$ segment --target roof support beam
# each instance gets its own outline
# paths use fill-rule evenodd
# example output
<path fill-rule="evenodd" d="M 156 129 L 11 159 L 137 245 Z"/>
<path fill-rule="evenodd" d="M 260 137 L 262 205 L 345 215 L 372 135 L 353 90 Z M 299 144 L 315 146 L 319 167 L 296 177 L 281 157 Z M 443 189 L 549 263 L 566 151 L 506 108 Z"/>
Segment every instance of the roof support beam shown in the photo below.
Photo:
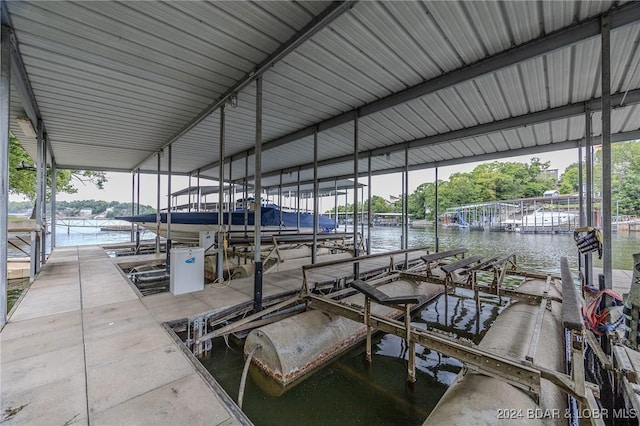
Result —
<path fill-rule="evenodd" d="M 202 111 L 184 126 L 158 149 L 161 150 L 175 142 L 181 137 L 196 126 L 217 109 L 226 103 L 228 99 L 235 95 L 265 73 L 266 71 L 324 28 L 330 24 L 344 13 L 352 8 L 358 1 L 335 1 L 320 14 L 311 21 L 268 57 L 263 62 L 258 65 L 221 96 Z M 134 169 L 139 167 L 152 157 L 151 155 L 137 165 Z"/>
<path fill-rule="evenodd" d="M 549 144 L 522 148 L 514 150 L 484 154 L 471 157 L 467 157 L 442 161 L 409 165 L 409 171 L 423 170 L 433 168 L 445 167 L 473 162 L 489 161 L 524 155 L 534 155 L 546 152 L 550 152 L 569 149 L 577 149 L 580 143 L 584 143 L 584 139 L 578 139 Z M 611 135 L 611 140 L 616 143 L 640 139 L 640 130 L 617 133 Z M 385 175 L 392 173 L 400 173 L 405 171 L 405 166 L 400 166 L 387 169 L 372 171 L 371 176 Z M 353 174 L 347 174 L 345 175 L 319 178 L 317 182 L 322 183 L 333 182 L 336 180 L 349 179 L 353 179 Z M 599 145 L 602 140 L 601 136 L 591 137 L 593 145 Z M 313 180 L 300 181 L 300 185 L 311 185 Z M 293 186 L 291 182 L 283 184 L 284 187 Z M 351 184 L 347 187 L 342 187 L 338 189 L 352 189 Z M 367 173 L 362 172 L 359 176 L 367 176 Z"/>
<path fill-rule="evenodd" d="M 454 86 L 479 77 L 517 64 L 551 52 L 600 35 L 600 16 L 596 16 L 586 20 L 561 29 L 536 39 L 486 58 L 465 67 L 455 70 L 339 115 L 264 143 L 262 149 L 265 151 L 313 134 L 315 127 L 322 131 L 353 121 L 356 114 L 361 118 L 404 103 L 448 87 Z M 635 22 L 640 21 L 640 3 L 633 2 L 622 6 L 609 13 L 610 30 L 613 30 Z M 243 157 L 247 152 L 243 151 L 232 156 L 232 161 Z M 203 168 L 216 167 L 218 162 L 209 164 Z M 252 154 L 254 149 L 249 149 L 248 153 Z"/>
<path fill-rule="evenodd" d="M 407 147 L 412 149 L 436 145 L 462 139 L 500 132 L 511 129 L 583 115 L 588 111 L 600 111 L 602 103 L 601 97 L 581 103 L 572 104 L 506 119 L 440 134 L 403 142 L 367 151 L 359 152 L 359 159 L 365 159 L 370 153 L 373 157 L 403 150 Z M 354 155 L 348 154 L 341 156 L 318 161 L 318 167 L 350 161 Z M 629 91 L 624 99 L 624 107 L 640 103 L 640 89 Z M 624 94 L 620 93 L 611 97 L 611 105 L 621 105 Z M 262 177 L 271 177 L 281 172 L 277 170 L 262 173 Z M 299 166 L 303 170 L 313 168 L 313 162 Z M 297 170 L 298 166 L 291 168 L 282 169 L 283 174 Z"/>
<path fill-rule="evenodd" d="M 489 161 L 511 157 L 525 155 L 533 155 L 542 153 L 568 149 L 577 149 L 578 145 L 585 139 L 578 139 L 543 145 L 539 145 L 512 150 L 504 151 L 473 156 L 474 157 L 465 157 L 442 161 L 416 164 L 408 166 L 410 171 L 419 170 L 423 170 L 438 167 L 443 167 L 475 162 Z M 625 142 L 640 139 L 640 130 L 611 134 L 611 142 Z M 393 173 L 399 173 L 405 170 L 404 166 L 400 166 L 387 169 L 372 171 L 371 175 L 383 175 Z M 331 182 L 335 179 L 345 179 L 354 178 L 351 173 L 346 175 L 320 178 L 318 182 Z M 597 145 L 601 144 L 602 136 L 595 136 L 591 138 L 593 145 Z"/>

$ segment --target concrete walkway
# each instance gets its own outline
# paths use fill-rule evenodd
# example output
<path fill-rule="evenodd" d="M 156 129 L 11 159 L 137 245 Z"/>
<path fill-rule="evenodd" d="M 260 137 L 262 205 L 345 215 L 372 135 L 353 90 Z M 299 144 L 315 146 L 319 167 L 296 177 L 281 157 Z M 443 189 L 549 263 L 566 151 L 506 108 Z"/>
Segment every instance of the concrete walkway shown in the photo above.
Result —
<path fill-rule="evenodd" d="M 98 246 L 57 248 L 0 333 L 0 391 L 2 424 L 63 425 L 71 424 L 112 425 L 116 424 L 139 425 L 220 425 L 249 423 L 242 413 L 232 407 L 228 398 L 215 383 L 211 383 L 202 376 L 161 324 L 145 306 L 125 278 Z"/>

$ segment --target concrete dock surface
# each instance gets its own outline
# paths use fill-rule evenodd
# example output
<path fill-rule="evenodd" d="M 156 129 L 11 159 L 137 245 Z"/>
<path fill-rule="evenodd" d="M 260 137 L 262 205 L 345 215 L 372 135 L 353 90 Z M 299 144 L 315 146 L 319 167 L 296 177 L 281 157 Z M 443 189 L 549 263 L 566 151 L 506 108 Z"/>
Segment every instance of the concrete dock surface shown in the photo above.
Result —
<path fill-rule="evenodd" d="M 230 409 L 226 394 L 202 376 L 131 287 L 127 279 L 98 246 L 56 248 L 0 334 L 0 390 L 2 423 L 9 425 L 58 425 L 71 424 L 112 425 L 116 424 L 139 425 L 226 425 L 251 423 L 237 410 Z"/>
<path fill-rule="evenodd" d="M 220 286 L 207 285 L 203 291 L 176 296 L 164 293 L 141 297 L 111 258 L 99 246 L 57 247 L 0 332 L 0 395 L 1 423 L 9 425 L 39 424 L 144 425 L 218 425 L 247 424 L 251 423 L 215 381 L 200 373 L 180 346 L 165 329 L 164 322 L 217 311 L 253 300 L 253 278 L 235 280 Z M 302 273 L 299 269 L 264 275 L 263 296 L 285 294 L 300 289 Z M 614 290 L 627 292 L 631 282 L 631 271 L 614 271 Z"/>

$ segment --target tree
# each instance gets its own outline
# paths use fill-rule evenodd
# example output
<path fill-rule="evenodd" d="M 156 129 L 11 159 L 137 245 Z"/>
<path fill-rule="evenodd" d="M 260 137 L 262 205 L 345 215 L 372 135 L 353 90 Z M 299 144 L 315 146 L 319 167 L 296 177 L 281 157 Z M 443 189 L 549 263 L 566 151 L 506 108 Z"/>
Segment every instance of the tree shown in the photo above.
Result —
<path fill-rule="evenodd" d="M 25 196 L 33 203 L 36 197 L 36 174 L 33 169 L 24 166 L 33 162 L 29 155 L 23 148 L 17 138 L 12 134 L 10 134 L 9 157 L 9 193 L 21 195 Z M 77 189 L 72 182 L 74 180 L 83 184 L 92 183 L 102 190 L 107 180 L 105 172 L 81 170 L 56 170 L 56 192 L 60 193 L 62 192 L 71 194 L 77 193 Z M 47 192 L 46 196 L 48 200 L 51 194 L 50 190 L 51 182 L 51 170 L 47 169 Z M 35 206 L 31 218 L 35 217 Z"/>
<path fill-rule="evenodd" d="M 620 214 L 631 215 L 635 215 L 640 214 L 640 141 L 629 141 L 611 145 L 612 169 L 611 183 L 612 187 L 612 199 L 619 201 Z M 599 164 L 598 170 L 601 171 L 601 151 L 596 152 L 596 160 Z"/>
<path fill-rule="evenodd" d="M 412 216 L 418 219 L 433 219 L 435 212 L 435 184 L 430 182 L 423 183 L 417 187 L 415 191 L 410 195 L 408 200 L 409 212 Z"/>
<path fill-rule="evenodd" d="M 561 176 L 560 181 L 559 192 L 562 194 L 571 194 L 579 191 L 579 164 L 576 162 L 568 166 L 565 171 Z"/>
<path fill-rule="evenodd" d="M 451 207 L 483 202 L 541 196 L 546 190 L 553 188 L 556 183 L 553 177 L 545 171 L 549 168 L 550 162 L 543 163 L 537 158 L 532 158 L 530 164 L 511 162 L 495 162 L 480 164 L 468 173 L 453 173 L 447 181 L 438 181 L 439 204 L 437 209 L 442 212 Z M 422 183 L 409 197 L 409 212 L 417 218 L 434 219 L 435 211 L 435 183 Z"/>
<path fill-rule="evenodd" d="M 374 194 L 371 198 L 372 212 L 375 213 L 386 213 L 391 212 L 392 208 L 386 200 L 382 197 Z M 369 201 L 368 199 L 364 201 L 364 212 L 368 212 L 368 205 Z"/>

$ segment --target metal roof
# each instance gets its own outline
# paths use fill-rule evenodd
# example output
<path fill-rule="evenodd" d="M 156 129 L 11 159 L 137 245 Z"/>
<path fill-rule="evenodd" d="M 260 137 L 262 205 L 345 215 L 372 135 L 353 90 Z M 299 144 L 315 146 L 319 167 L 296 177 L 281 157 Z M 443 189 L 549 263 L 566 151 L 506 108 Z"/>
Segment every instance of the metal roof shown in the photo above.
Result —
<path fill-rule="evenodd" d="M 359 174 L 378 174 L 402 170 L 407 148 L 410 170 L 574 147 L 584 138 L 586 109 L 593 111 L 593 135 L 600 135 L 600 16 L 607 12 L 611 30 L 612 140 L 635 139 L 640 133 L 640 48 L 640 4 L 621 1 L 505 2 L 498 1 L 360 2 L 285 1 L 267 2 L 74 2 L 2 1 L 3 23 L 12 26 L 17 53 L 11 99 L 11 129 L 35 159 L 36 142 L 23 134 L 16 121 L 19 116 L 42 117 L 56 164 L 65 168 L 154 172 L 157 168 L 156 154 L 171 144 L 172 172 L 218 179 L 221 105 L 225 105 L 225 176 L 236 181 L 254 173 L 255 76 L 263 77 L 263 187 L 289 183 L 313 180 L 313 130 L 319 129 L 318 177 L 325 182 L 353 176 L 353 118 L 359 115 Z M 161 168 L 167 171 L 169 155 L 162 155 Z M 237 107 L 228 102 L 237 96 Z"/>

